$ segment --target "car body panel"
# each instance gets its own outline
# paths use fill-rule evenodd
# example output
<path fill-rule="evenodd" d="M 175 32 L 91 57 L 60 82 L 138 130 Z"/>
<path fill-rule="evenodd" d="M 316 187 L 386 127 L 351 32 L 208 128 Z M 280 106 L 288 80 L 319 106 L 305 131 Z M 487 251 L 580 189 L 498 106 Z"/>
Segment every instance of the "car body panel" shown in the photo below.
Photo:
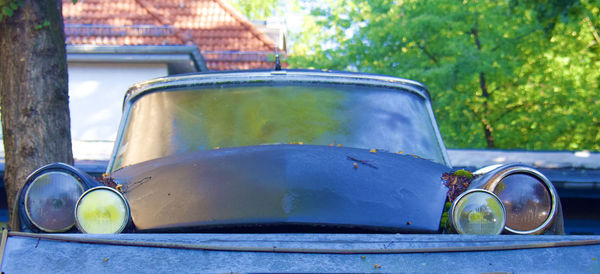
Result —
<path fill-rule="evenodd" d="M 447 235 L 440 227 L 448 194 L 441 175 L 452 171 L 432 110 L 429 93 L 420 83 L 393 77 L 350 73 L 310 71 L 252 71 L 245 72 L 209 73 L 160 78 L 138 84 L 128 91 L 124 104 L 124 113 L 111 161 L 102 182 L 122 191 L 131 207 L 132 231 L 146 233 L 105 235 L 83 234 L 32 234 L 4 231 L 2 241 L 5 250 L 1 265 L 4 272 L 253 272 L 596 272 L 600 272 L 600 236 L 528 235 Z M 286 85 L 291 83 L 297 85 L 373 87 L 398 90 L 421 98 L 441 156 L 436 162 L 413 155 L 363 148 L 299 144 L 257 144 L 219 148 L 207 147 L 121 165 L 116 160 L 122 148 L 125 128 L 131 117 L 131 109 L 148 94 L 181 89 Z M 562 225 L 562 213 L 558 212 L 554 225 Z M 161 148 L 142 144 L 139 150 Z M 235 226 L 243 234 L 228 233 Z M 279 230 L 262 229 L 274 226 L 284 228 Z M 360 228 L 364 234 L 353 234 Z M 291 226 L 300 230 L 288 231 Z"/>
<path fill-rule="evenodd" d="M 255 227 L 259 225 L 297 225 L 330 227 L 359 228 L 401 232 L 437 233 L 448 189 L 441 180 L 441 173 L 450 171 L 447 167 L 414 156 L 342 147 L 299 145 L 264 145 L 203 151 L 173 156 L 145 162 L 118 170 L 113 175 L 117 182 L 123 182 L 123 191 L 130 205 L 134 224 L 139 231 L 161 229 L 240 226 Z"/>
<path fill-rule="evenodd" d="M 600 244 L 600 236 L 586 236 L 458 235 L 388 234 L 155 234 L 139 233 L 135 234 L 96 235 L 84 234 L 62 234 L 56 235 L 71 237 L 71 241 L 9 235 L 2 263 L 2 271 L 9 273 L 128 273 L 215 272 L 324 273 L 334 272 L 363 273 L 422 273 L 598 273 L 600 269 Z M 591 244 L 565 247 L 547 247 L 557 243 L 574 241 Z M 90 241 L 97 239 L 105 240 L 104 244 L 81 243 L 73 240 Z M 343 254 L 353 250 L 363 250 L 357 253 Z"/>

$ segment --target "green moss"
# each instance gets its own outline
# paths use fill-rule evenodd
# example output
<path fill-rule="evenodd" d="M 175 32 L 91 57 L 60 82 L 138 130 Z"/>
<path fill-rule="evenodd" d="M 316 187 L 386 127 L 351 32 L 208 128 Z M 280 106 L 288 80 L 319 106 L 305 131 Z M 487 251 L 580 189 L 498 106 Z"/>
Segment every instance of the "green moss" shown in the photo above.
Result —
<path fill-rule="evenodd" d="M 453 173 L 457 176 L 461 176 L 471 178 L 473 177 L 472 173 L 468 171 L 461 169 L 456 171 Z"/>

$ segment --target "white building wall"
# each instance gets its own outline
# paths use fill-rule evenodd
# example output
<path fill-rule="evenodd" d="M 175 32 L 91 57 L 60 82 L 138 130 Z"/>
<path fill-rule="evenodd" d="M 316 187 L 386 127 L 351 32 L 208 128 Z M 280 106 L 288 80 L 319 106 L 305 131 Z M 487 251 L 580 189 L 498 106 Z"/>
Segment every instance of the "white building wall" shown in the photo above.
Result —
<path fill-rule="evenodd" d="M 96 63 L 76 63 L 68 62 L 71 130 L 74 157 L 79 160 L 88 159 L 108 159 L 112 151 L 112 146 L 115 139 L 122 112 L 122 106 L 124 95 L 128 88 L 135 83 L 146 80 L 167 75 L 168 71 L 166 63 L 158 64 Z"/>

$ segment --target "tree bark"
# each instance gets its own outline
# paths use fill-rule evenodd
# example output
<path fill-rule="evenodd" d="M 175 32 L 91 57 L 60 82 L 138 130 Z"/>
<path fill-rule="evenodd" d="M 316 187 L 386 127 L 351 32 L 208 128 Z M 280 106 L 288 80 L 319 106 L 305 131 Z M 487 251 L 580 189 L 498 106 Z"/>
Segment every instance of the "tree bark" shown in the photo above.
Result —
<path fill-rule="evenodd" d="M 487 89 L 486 81 L 484 72 L 480 72 L 479 75 L 480 88 L 482 92 L 482 96 L 484 100 L 482 104 L 483 110 L 481 121 L 487 148 L 495 148 L 495 144 L 493 134 L 493 127 L 487 117 L 489 117 L 490 113 L 488 102 L 491 96 Z M 478 21 L 476 21 L 475 26 L 471 31 L 474 37 L 475 42 L 478 50 L 481 51 L 482 49 L 481 42 L 479 37 L 478 26 Z"/>
<path fill-rule="evenodd" d="M 23 5 L 13 15 L 0 23 L 0 80 L 1 114 L 5 155 L 5 168 L 4 181 L 7 193 L 11 228 L 17 228 L 18 215 L 13 210 L 17 193 L 25 182 L 27 175 L 42 165 L 55 162 L 73 163 L 71 143 L 68 97 L 68 86 L 65 41 L 62 13 L 62 0 L 25 0 Z"/>

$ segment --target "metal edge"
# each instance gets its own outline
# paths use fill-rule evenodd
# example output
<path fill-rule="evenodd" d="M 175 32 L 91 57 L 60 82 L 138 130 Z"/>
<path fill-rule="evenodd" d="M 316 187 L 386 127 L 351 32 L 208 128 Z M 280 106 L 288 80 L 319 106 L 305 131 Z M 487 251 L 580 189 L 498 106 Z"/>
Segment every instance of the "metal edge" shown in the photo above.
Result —
<path fill-rule="evenodd" d="M 197 46 L 185 45 L 163 45 L 127 46 L 92 45 L 66 45 L 67 54 L 75 56 L 80 55 L 75 61 L 86 61 L 87 59 L 99 61 L 106 57 L 96 58 L 84 57 L 90 55 L 113 55 L 118 56 L 131 55 L 143 57 L 139 60 L 147 62 L 153 61 L 143 59 L 144 56 L 152 55 L 159 56 L 164 56 L 163 60 L 169 60 L 169 56 L 174 54 L 179 55 L 188 55 L 189 58 L 193 63 L 194 68 L 198 71 L 208 71 L 205 61 Z M 131 58 L 122 57 L 124 63 L 131 61 Z M 74 58 L 68 56 L 69 60 Z M 112 61 L 118 60 L 117 58 Z"/>
<path fill-rule="evenodd" d="M 457 233 L 462 234 L 466 234 L 460 232 L 455 225 L 454 218 L 454 211 L 456 207 L 456 206 L 461 199 L 467 195 L 474 192 L 483 192 L 489 194 L 497 200 L 501 206 L 504 213 L 504 223 L 503 227 L 497 235 L 502 233 L 502 232 L 506 226 L 507 213 L 504 205 L 497 195 L 496 195 L 491 191 L 485 189 L 473 188 L 475 189 L 470 189 L 460 194 L 453 202 L 449 211 L 449 218 L 448 218 L 452 226 L 456 231 Z"/>
<path fill-rule="evenodd" d="M 80 232 L 88 234 L 81 226 L 77 217 L 77 211 L 79 207 L 80 201 L 88 194 L 95 190 L 104 189 L 112 192 L 116 194 L 123 201 L 126 210 L 125 215 L 127 219 L 125 221 L 117 231 L 112 234 L 120 233 L 126 229 L 131 220 L 131 212 L 130 207 L 125 197 L 120 192 L 113 188 L 105 186 L 100 186 L 91 188 L 84 192 L 79 198 L 77 202 L 73 213 L 75 218 L 75 225 Z"/>
<path fill-rule="evenodd" d="M 33 227 L 42 231 L 51 232 L 63 232 L 61 231 L 46 231 L 39 226 L 31 219 L 26 206 L 20 207 L 21 203 L 25 204 L 27 193 L 32 182 L 38 177 L 48 172 L 52 172 L 54 171 L 67 173 L 76 178 L 83 190 L 82 192 L 94 186 L 93 178 L 88 174 L 73 166 L 60 162 L 47 164 L 35 170 L 28 175 L 23 186 L 19 191 L 15 200 L 14 210 L 18 210 L 14 219 L 17 219 L 19 229 L 21 229 L 21 225 L 25 225 L 25 227 L 29 228 Z M 21 222 L 20 218 L 24 218 L 24 222 Z"/>
<path fill-rule="evenodd" d="M 491 192 L 495 189 L 499 182 L 510 175 L 518 173 L 523 173 L 535 176 L 545 184 L 550 194 L 552 201 L 551 210 L 549 216 L 541 225 L 534 229 L 526 231 L 515 230 L 505 226 L 506 231 L 516 234 L 521 234 L 525 235 L 530 234 L 541 234 L 551 226 L 557 211 L 557 199 L 558 195 L 557 192 L 550 181 L 541 173 L 533 168 L 516 163 L 503 166 L 495 169 L 499 171 L 492 171 L 494 174 L 487 182 L 483 183 L 480 187 Z"/>
<path fill-rule="evenodd" d="M 142 94 L 160 88 L 172 88 L 183 87 L 191 85 L 204 85 L 228 83 L 261 82 L 274 82 L 294 80 L 301 82 L 338 83 L 371 85 L 375 85 L 408 90 L 430 101 L 431 97 L 424 85 L 418 82 L 401 78 L 390 76 L 337 72 L 316 71 L 304 70 L 290 70 L 274 71 L 269 70 L 265 71 L 251 71 L 219 72 L 192 74 L 186 74 L 182 75 L 158 78 L 138 83 L 132 86 L 127 92 L 124 102 L 124 106 L 129 101 L 133 100 Z"/>
<path fill-rule="evenodd" d="M 0 248 L 0 272 L 3 273 L 4 273 L 2 270 L 3 257 L 7 241 L 8 235 L 8 230 L 7 228 L 3 228 L 2 231 L 1 241 Z"/>
<path fill-rule="evenodd" d="M 39 229 L 45 232 L 52 233 L 64 232 L 69 230 L 75 225 L 75 221 L 67 227 L 62 229 L 55 230 L 47 229 L 40 225 L 32 218 L 27 206 L 25 208 L 25 212 L 27 217 L 31 223 Z M 25 198 L 24 202 L 26 206 L 27 205 L 28 197 L 29 192 L 33 183 L 34 183 L 36 179 L 45 174 L 54 173 L 58 173 L 65 174 L 66 172 L 63 171 L 50 169 L 45 172 L 41 172 L 29 184 L 25 193 Z M 78 184 L 77 184 L 80 188 L 82 194 L 85 190 L 84 183 L 78 180 L 72 174 L 66 173 L 71 177 L 75 178 Z"/>
<path fill-rule="evenodd" d="M 330 248 L 325 248 L 319 247 L 315 248 L 264 246 L 199 244 L 183 242 L 163 241 L 158 241 L 151 236 L 158 234 L 146 234 L 150 240 L 141 240 L 115 239 L 82 235 L 83 236 L 64 234 L 44 234 L 17 232 L 10 231 L 9 236 L 75 243 L 139 247 L 154 248 L 177 249 L 234 252 L 255 252 L 278 253 L 323 254 L 339 255 L 342 254 L 393 254 L 426 253 L 467 252 L 475 252 L 498 251 L 532 249 L 539 249 L 558 248 L 580 246 L 600 245 L 600 239 L 595 238 L 591 239 L 573 239 L 542 240 L 538 241 L 526 240 L 525 243 L 515 243 L 495 245 L 468 245 L 425 247 L 395 248 L 362 248 L 358 249 L 338 247 Z M 479 237 L 487 235 L 475 235 Z M 505 240 L 509 243 L 510 239 Z"/>
<path fill-rule="evenodd" d="M 432 103 L 431 105 L 431 100 L 427 100 L 429 101 L 426 103 L 430 117 L 430 119 L 432 122 L 433 130 L 435 133 L 442 154 L 441 157 L 444 162 L 446 166 L 452 168 L 452 163 L 450 157 L 449 157 L 447 149 L 439 128 L 436 117 L 434 113 Z"/>
<path fill-rule="evenodd" d="M 300 82 L 315 82 L 325 84 L 359 84 L 371 86 L 380 86 L 405 90 L 417 95 L 424 99 L 436 134 L 437 141 L 442 153 L 442 158 L 445 165 L 450 167 L 451 163 L 434 114 L 429 92 L 424 85 L 418 82 L 397 77 L 371 74 L 362 74 L 346 72 L 336 72 L 305 70 L 287 70 L 277 71 L 265 70 L 262 71 L 209 72 L 205 73 L 164 77 L 153 79 L 135 84 L 126 93 L 123 103 L 123 114 L 118 129 L 116 139 L 106 171 L 107 175 L 113 171 L 113 167 L 123 134 L 123 127 L 128 120 L 131 106 L 137 98 L 158 89 L 169 89 L 197 85 L 214 85 L 226 83 L 283 82 L 295 81 Z"/>

